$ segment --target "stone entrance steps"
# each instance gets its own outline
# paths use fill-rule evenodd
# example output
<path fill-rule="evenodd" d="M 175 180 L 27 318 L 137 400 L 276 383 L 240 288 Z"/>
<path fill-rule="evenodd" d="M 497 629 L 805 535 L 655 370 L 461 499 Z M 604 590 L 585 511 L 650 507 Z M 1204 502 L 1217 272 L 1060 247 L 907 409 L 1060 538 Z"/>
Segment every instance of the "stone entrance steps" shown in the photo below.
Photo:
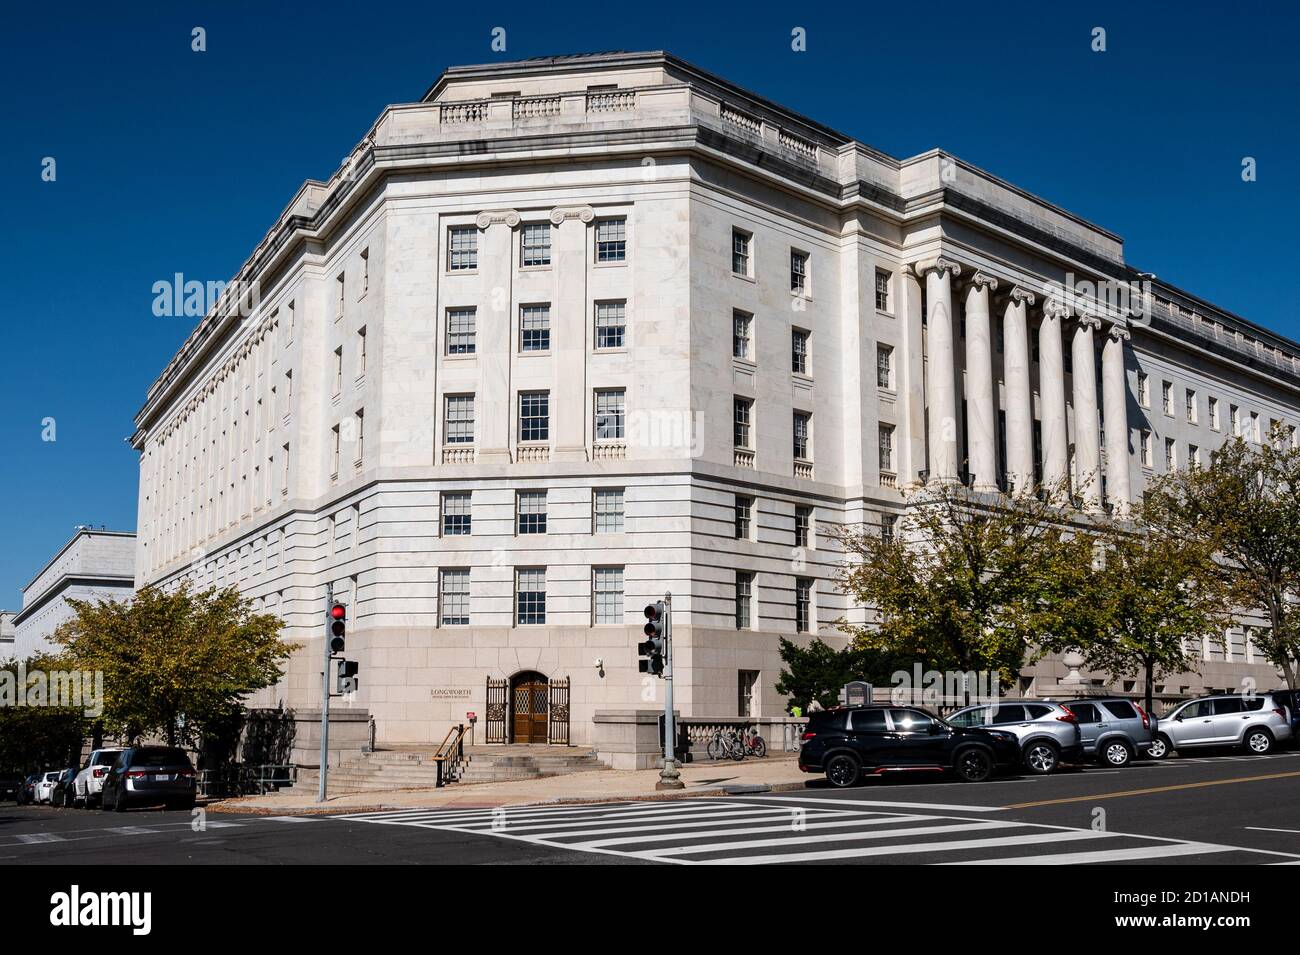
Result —
<path fill-rule="evenodd" d="M 465 749 L 466 760 L 459 783 L 494 782 L 533 779 L 569 773 L 605 769 L 593 751 L 576 747 L 514 746 L 472 746 Z M 328 773 L 329 790 L 338 793 L 433 788 L 437 785 L 437 769 L 432 749 L 398 749 L 378 751 L 349 758 Z M 303 769 L 299 772 L 295 789 L 314 790 L 319 782 L 319 771 Z"/>

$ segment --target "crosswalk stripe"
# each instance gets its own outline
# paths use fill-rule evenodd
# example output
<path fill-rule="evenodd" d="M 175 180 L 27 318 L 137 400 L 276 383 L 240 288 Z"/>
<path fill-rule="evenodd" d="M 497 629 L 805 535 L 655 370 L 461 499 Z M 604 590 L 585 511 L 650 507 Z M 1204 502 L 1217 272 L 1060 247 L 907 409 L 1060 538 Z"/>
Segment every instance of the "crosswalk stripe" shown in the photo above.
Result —
<path fill-rule="evenodd" d="M 640 843 L 661 842 L 710 836 L 716 832 L 690 833 L 676 831 L 671 833 L 638 836 L 634 841 L 625 837 L 601 839 L 568 844 L 575 848 L 602 847 L 627 843 L 633 841 Z M 916 821 L 930 817 L 915 815 L 906 815 L 867 819 L 858 818 L 808 822 L 804 829 L 825 829 Z M 743 835 L 776 832 L 799 832 L 788 823 L 777 826 L 752 826 L 735 829 L 715 830 L 730 835 Z M 556 833 L 556 837 L 569 837 L 587 835 L 607 835 L 611 833 L 645 833 L 643 827 L 627 827 L 623 828 L 590 830 L 586 833 Z M 674 826 L 676 830 L 691 828 L 715 826 L 713 822 L 693 822 Z M 537 838 L 549 838 L 552 834 L 543 832 Z"/>
<path fill-rule="evenodd" d="M 357 819 L 369 821 L 397 820 L 416 817 L 443 820 L 489 818 L 500 816 L 511 818 L 533 817 L 576 816 L 582 814 L 607 815 L 613 816 L 635 810 L 644 811 L 650 806 L 661 806 L 702 811 L 722 805 L 731 806 L 737 804 L 709 801 L 662 803 L 633 802 L 611 805 L 588 805 L 584 804 L 538 807 L 483 807 L 459 810 L 439 809 L 414 809 L 364 813 L 332 815 L 334 819 Z"/>
<path fill-rule="evenodd" d="M 1166 845 L 1133 847 L 1129 848 L 1042 855 L 1035 855 L 938 863 L 944 865 L 1066 865 L 1115 862 L 1139 859 L 1153 859 L 1241 850 L 1234 847 L 1195 843 L 1177 843 Z"/>
<path fill-rule="evenodd" d="M 672 820 L 681 819 L 688 821 L 708 818 L 724 821 L 728 819 L 757 815 L 773 817 L 791 816 L 791 810 L 781 809 L 753 808 L 755 809 L 732 809 L 707 813 L 676 814 L 657 813 L 620 816 L 617 821 L 621 822 L 626 819 L 635 819 L 643 822 L 667 820 L 666 824 L 669 828 L 675 824 Z M 522 825 L 512 824 L 507 821 L 499 825 L 490 820 L 472 825 L 454 825 L 456 829 L 469 832 L 485 831 L 489 830 L 496 831 L 527 832 L 535 830 L 558 830 L 592 825 L 592 820 L 536 823 Z"/>
<path fill-rule="evenodd" d="M 318 821 L 320 817 L 304 816 L 266 816 L 261 818 L 267 821 L 272 821 L 286 823 L 305 823 Z"/>
<path fill-rule="evenodd" d="M 17 835 L 18 841 L 23 844 L 39 844 L 65 841 L 63 836 L 53 833 L 30 833 Z"/>
<path fill-rule="evenodd" d="M 797 798 L 797 804 L 816 803 L 847 807 L 921 809 L 936 812 L 950 811 L 955 812 L 1002 812 L 1003 806 L 981 806 L 912 802 L 802 797 Z M 756 795 L 745 798 L 750 799 L 795 802 L 793 798 L 776 795 Z"/>
<path fill-rule="evenodd" d="M 800 837 L 796 839 L 766 839 L 691 845 L 645 850 L 634 854 L 643 857 L 683 856 L 715 852 L 767 848 L 788 845 L 792 842 L 803 845 L 851 841 L 884 840 L 911 836 L 995 829 L 1024 828 L 1021 824 L 996 821 L 981 821 L 972 823 L 911 827 L 893 830 L 821 834 Z"/>
<path fill-rule="evenodd" d="M 1027 845 L 1040 845 L 1046 843 L 1109 838 L 1112 834 L 1081 830 L 1048 834 L 1044 833 L 942 842 L 860 847 L 856 848 L 753 856 L 731 856 L 717 859 L 697 860 L 696 864 L 732 864 L 749 865 L 842 859 L 890 855 L 929 853 Z"/>
<path fill-rule="evenodd" d="M 141 826 L 125 826 L 121 827 L 115 827 L 105 830 L 118 835 L 126 835 L 124 836 L 137 835 L 154 834 L 158 831 L 156 830 Z"/>

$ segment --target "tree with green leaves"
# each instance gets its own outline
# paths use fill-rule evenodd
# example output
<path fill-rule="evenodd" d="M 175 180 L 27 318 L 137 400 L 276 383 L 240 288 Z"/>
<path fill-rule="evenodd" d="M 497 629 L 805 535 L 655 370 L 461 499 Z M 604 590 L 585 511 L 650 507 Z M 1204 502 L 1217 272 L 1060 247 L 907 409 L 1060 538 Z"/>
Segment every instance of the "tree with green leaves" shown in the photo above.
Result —
<path fill-rule="evenodd" d="M 1291 433 L 1276 426 L 1265 443 L 1257 445 L 1237 436 L 1211 454 L 1209 466 L 1178 471 L 1156 478 L 1148 492 L 1146 506 L 1147 518 L 1172 538 L 1213 550 L 1236 605 L 1258 612 L 1268 620 L 1268 632 L 1255 631 L 1253 642 L 1269 662 L 1281 669 L 1290 688 L 1300 688 L 1300 540 L 1300 452 Z"/>
<path fill-rule="evenodd" d="M 281 620 L 274 615 L 253 613 L 253 604 L 233 587 L 194 592 L 185 581 L 173 591 L 146 585 L 129 601 L 69 601 L 77 615 L 58 629 L 55 635 L 72 667 L 104 673 L 104 724 L 107 730 L 131 741 L 157 734 L 173 745 L 183 742 L 193 745 L 203 738 L 207 727 L 220 725 L 242 706 L 243 697 L 280 680 L 286 660 L 298 646 L 280 640 Z"/>
<path fill-rule="evenodd" d="M 841 587 L 879 618 L 863 626 L 842 625 L 858 647 L 916 661 L 936 670 L 995 671 L 1002 686 L 1012 685 L 1020 669 L 1045 651 L 1075 625 L 1068 612 L 1091 567 L 1091 541 L 1069 531 L 1066 513 L 1055 503 L 1066 498 L 1058 494 L 1013 497 L 936 484 L 912 491 L 907 510 L 890 535 L 872 526 L 844 528 L 838 535 L 849 559 L 841 578 Z"/>
<path fill-rule="evenodd" d="M 911 662 L 852 645 L 840 650 L 815 637 L 804 647 L 780 637 L 779 648 L 783 665 L 776 687 L 777 692 L 786 695 L 788 705 L 801 707 L 806 713 L 811 700 L 815 699 L 825 708 L 838 705 L 840 690 L 851 681 L 863 681 L 876 685 L 887 685 L 896 670 L 909 667 Z"/>
<path fill-rule="evenodd" d="M 1211 546 L 1200 540 L 1177 537 L 1147 520 L 1145 509 L 1139 506 L 1127 521 L 1098 518 L 1092 531 L 1097 541 L 1096 562 L 1081 591 L 1081 613 L 1091 633 L 1071 647 L 1082 652 L 1090 669 L 1107 673 L 1112 680 L 1139 673 L 1144 679 L 1146 711 L 1152 712 L 1154 682 L 1158 675 L 1196 670 L 1200 642 L 1206 634 L 1221 634 L 1230 618 L 1231 596 Z"/>
<path fill-rule="evenodd" d="M 69 767 L 79 762 L 82 744 L 90 722 L 82 708 L 66 705 L 31 705 L 16 698 L 4 700 L 0 707 L 0 774 L 28 774 L 35 771 Z M 0 678 L 7 688 L 25 697 L 30 687 L 22 684 L 23 678 L 33 679 L 67 669 L 66 662 L 52 655 L 36 655 L 21 662 L 13 659 L 0 662 Z"/>

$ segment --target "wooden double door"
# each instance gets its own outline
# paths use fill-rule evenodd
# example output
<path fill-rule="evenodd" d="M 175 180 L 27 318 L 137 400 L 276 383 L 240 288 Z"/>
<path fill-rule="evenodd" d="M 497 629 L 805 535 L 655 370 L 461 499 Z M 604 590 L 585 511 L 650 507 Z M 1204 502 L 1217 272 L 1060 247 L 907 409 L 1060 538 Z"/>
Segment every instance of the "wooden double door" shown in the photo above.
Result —
<path fill-rule="evenodd" d="M 519 674 L 512 680 L 511 697 L 512 742 L 546 744 L 548 740 L 549 708 L 550 685 L 548 679 L 540 673 L 528 672 Z"/>

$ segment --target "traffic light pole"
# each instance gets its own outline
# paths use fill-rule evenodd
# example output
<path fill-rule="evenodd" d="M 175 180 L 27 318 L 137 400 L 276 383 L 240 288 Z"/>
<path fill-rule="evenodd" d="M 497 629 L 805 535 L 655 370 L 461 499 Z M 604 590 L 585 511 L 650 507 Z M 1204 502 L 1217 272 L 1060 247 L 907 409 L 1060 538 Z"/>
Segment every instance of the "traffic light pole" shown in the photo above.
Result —
<path fill-rule="evenodd" d="M 333 585 L 331 581 L 327 584 L 326 601 L 326 631 L 323 637 L 322 697 L 321 708 L 321 736 L 319 783 L 317 802 L 322 803 L 326 801 L 327 781 L 330 691 L 331 635 L 330 631 L 331 621 L 330 609 L 333 605 Z"/>
<path fill-rule="evenodd" d="M 673 684 L 673 655 L 671 593 L 665 593 L 664 599 L 665 611 L 665 660 L 664 669 L 665 691 L 665 716 L 664 761 L 659 780 L 656 784 L 656 790 L 679 790 L 685 788 L 680 776 L 675 756 L 675 747 L 676 737 L 674 715 Z"/>

